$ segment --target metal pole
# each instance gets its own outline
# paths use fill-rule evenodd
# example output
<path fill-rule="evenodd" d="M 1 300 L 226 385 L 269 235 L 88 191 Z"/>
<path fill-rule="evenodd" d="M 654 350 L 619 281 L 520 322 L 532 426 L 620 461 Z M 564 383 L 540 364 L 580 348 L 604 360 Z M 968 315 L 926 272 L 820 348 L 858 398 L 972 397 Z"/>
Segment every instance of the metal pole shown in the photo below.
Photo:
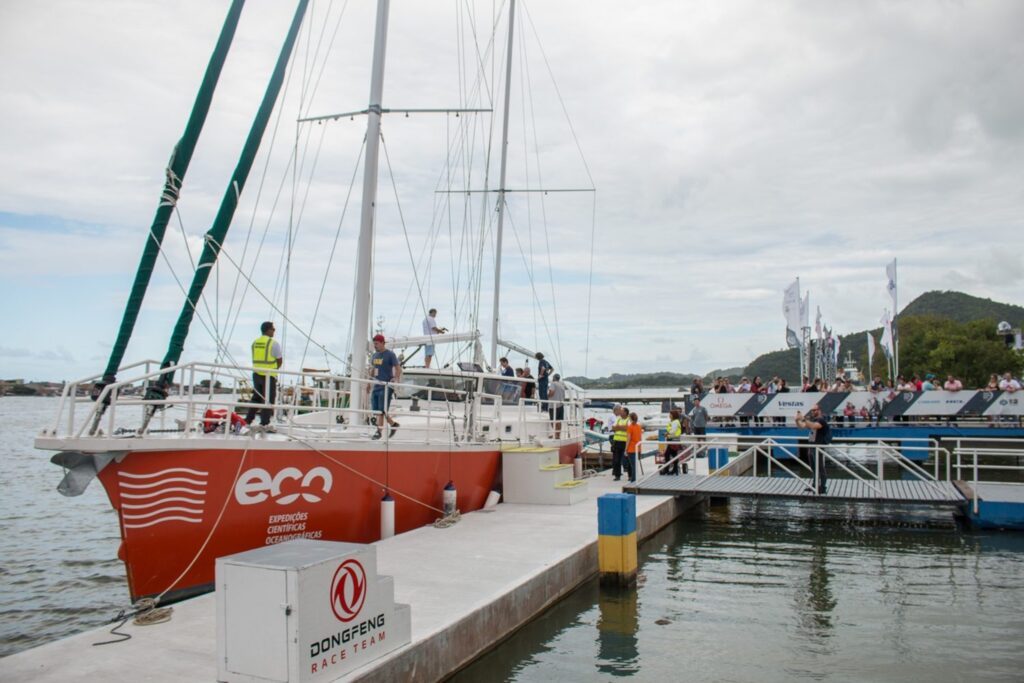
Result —
<path fill-rule="evenodd" d="M 893 332 L 893 345 L 894 365 L 895 375 L 899 376 L 899 339 L 897 327 L 898 311 L 898 266 L 897 259 L 894 257 L 894 283 L 895 283 L 893 300 L 894 308 L 892 324 Z"/>
<path fill-rule="evenodd" d="M 492 317 L 490 362 L 492 368 L 497 367 L 497 349 L 499 314 L 503 227 L 505 208 L 505 198 L 510 100 L 512 59 L 515 9 L 515 0 L 510 0 L 508 36 L 506 63 L 502 141 L 501 145 L 500 172 L 497 206 L 498 218 L 496 234 L 495 259 L 495 272 Z"/>
<path fill-rule="evenodd" d="M 374 243 L 374 225 L 377 191 L 383 81 L 385 63 L 389 0 L 378 0 L 369 105 L 360 228 L 357 250 L 357 275 L 355 289 L 355 305 L 351 342 L 352 358 L 349 373 L 350 377 L 357 377 L 364 372 L 369 341 L 373 251 Z M 355 425 L 361 423 L 360 411 L 364 402 L 362 385 L 353 383 L 350 395 L 350 406 Z"/>

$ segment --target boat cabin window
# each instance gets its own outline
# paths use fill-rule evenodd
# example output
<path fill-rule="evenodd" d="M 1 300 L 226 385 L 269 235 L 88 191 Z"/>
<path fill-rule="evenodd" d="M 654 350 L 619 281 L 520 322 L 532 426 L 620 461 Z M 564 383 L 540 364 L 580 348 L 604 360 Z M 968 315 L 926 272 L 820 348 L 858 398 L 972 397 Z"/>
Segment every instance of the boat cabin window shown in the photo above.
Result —
<path fill-rule="evenodd" d="M 501 395 L 503 405 L 517 405 L 521 395 L 521 384 L 517 382 L 505 381 L 497 379 L 483 379 L 483 393 L 490 395 Z M 489 405 L 494 403 L 493 399 L 485 395 L 482 399 L 483 404 Z"/>

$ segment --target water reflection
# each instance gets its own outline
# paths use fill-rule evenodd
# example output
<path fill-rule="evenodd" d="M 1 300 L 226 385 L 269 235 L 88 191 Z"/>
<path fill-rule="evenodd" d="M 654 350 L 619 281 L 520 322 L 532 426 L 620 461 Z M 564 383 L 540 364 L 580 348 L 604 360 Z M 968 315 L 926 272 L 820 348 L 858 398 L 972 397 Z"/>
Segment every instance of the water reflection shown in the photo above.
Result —
<path fill-rule="evenodd" d="M 629 588 L 601 588 L 598 600 L 599 616 L 597 625 L 598 637 L 598 659 L 596 665 L 597 671 L 615 676 L 629 676 L 639 672 L 639 664 L 637 640 L 638 625 L 637 590 L 634 586 Z"/>
<path fill-rule="evenodd" d="M 824 541 L 814 545 L 811 551 L 808 578 L 799 585 L 796 595 L 796 610 L 800 624 L 805 635 L 818 639 L 828 638 L 832 631 L 832 613 L 837 604 L 830 587 L 832 575 L 828 568 L 828 551 Z"/>
<path fill-rule="evenodd" d="M 919 680 L 1019 680 L 1024 661 L 1019 642 L 1024 633 L 1024 534 L 972 533 L 956 527 L 948 512 L 855 504 L 839 507 L 794 502 L 734 501 L 728 505 L 701 510 L 658 533 L 639 548 L 640 588 L 611 594 L 590 581 L 457 677 L 456 681 L 593 681 L 632 676 L 635 680 L 738 681 L 778 682 L 800 679 L 848 681 Z"/>

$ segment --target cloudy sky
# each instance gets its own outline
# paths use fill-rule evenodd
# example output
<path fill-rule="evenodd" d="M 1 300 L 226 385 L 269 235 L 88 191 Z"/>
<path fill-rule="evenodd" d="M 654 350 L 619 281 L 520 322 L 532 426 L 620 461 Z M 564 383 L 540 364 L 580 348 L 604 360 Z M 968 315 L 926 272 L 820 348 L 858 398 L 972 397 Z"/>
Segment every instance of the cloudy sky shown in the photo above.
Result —
<path fill-rule="evenodd" d="M 503 335 L 548 352 L 566 374 L 654 371 L 701 371 L 738 365 L 785 343 L 781 292 L 796 277 L 840 334 L 875 326 L 886 305 L 884 264 L 899 259 L 901 306 L 926 290 L 947 289 L 1024 304 L 1024 2 L 616 2 L 612 1 L 520 3 L 508 185 L 513 188 L 589 189 L 594 192 L 513 195 L 506 225 L 502 296 Z M 62 380 L 96 374 L 104 368 L 163 180 L 164 165 L 183 127 L 228 5 L 228 1 L 4 0 L 0 10 L 0 284 L 4 291 L 0 377 Z M 307 352 L 304 366 L 334 366 L 347 353 L 360 173 L 346 207 L 365 124 L 361 118 L 296 129 L 297 111 L 314 115 L 359 110 L 366 105 L 373 9 L 369 0 L 317 1 L 278 114 L 266 139 L 184 358 L 210 359 L 218 336 L 241 362 L 260 319 L 290 316 L 285 358 L 298 369 L 305 345 L 297 329 L 311 331 L 328 352 Z M 389 116 L 383 125 L 389 160 L 382 161 L 374 312 L 390 335 L 415 332 L 424 303 L 439 308 L 442 325 L 489 327 L 493 258 L 490 212 L 446 190 L 482 187 L 486 159 L 459 136 L 481 143 L 500 129 L 488 114 Z M 140 322 L 126 360 L 162 357 L 194 258 L 219 204 L 286 29 L 292 7 L 280 0 L 248 1 Z M 488 36 L 496 3 L 395 1 L 389 38 L 384 106 L 424 108 L 500 106 L 500 74 Z M 280 274 L 289 223 L 295 230 L 287 294 Z M 296 146 L 301 160 L 297 178 L 283 170 Z"/>

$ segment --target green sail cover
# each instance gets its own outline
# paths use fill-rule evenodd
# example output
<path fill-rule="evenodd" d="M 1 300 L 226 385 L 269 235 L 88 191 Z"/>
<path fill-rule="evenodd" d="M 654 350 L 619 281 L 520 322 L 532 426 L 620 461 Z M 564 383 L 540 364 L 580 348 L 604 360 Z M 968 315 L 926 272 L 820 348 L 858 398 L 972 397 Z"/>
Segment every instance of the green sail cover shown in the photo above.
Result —
<path fill-rule="evenodd" d="M 206 71 L 183 135 L 172 152 L 166 171 L 166 178 L 159 205 L 146 240 L 144 248 L 115 343 L 101 382 L 97 386 L 96 396 L 103 386 L 113 383 L 133 332 L 135 324 L 159 254 L 164 236 L 197 142 L 207 116 L 221 71 L 234 36 L 245 0 L 233 0 Z"/>
<path fill-rule="evenodd" d="M 165 368 L 174 365 L 179 361 L 195 310 L 230 226 L 241 195 L 278 96 L 292 50 L 308 4 L 308 0 L 300 0 L 285 42 L 282 48 L 266 91 L 212 226 L 206 235 L 202 252 L 186 299 L 173 332 L 169 346 L 161 367 Z M 147 393 L 147 399 L 156 400 L 166 397 L 167 389 L 173 381 L 173 373 L 164 373 Z"/>

